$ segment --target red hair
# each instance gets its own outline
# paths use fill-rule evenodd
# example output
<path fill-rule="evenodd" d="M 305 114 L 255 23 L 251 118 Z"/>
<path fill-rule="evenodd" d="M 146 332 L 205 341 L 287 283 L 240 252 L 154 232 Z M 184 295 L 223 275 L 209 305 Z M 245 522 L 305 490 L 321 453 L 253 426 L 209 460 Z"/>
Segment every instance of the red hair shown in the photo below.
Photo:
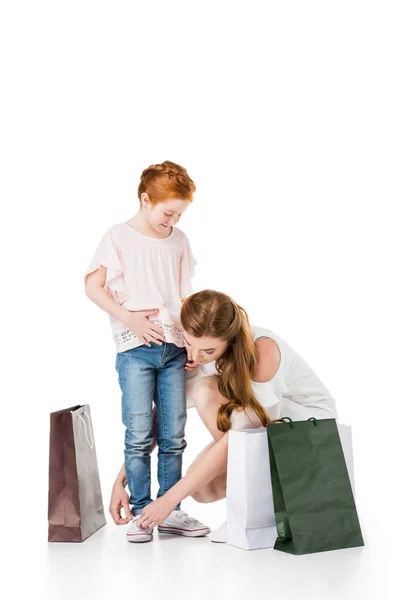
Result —
<path fill-rule="evenodd" d="M 139 201 L 142 193 L 147 193 L 152 204 L 157 204 L 172 199 L 191 201 L 193 200 L 193 194 L 196 190 L 195 184 L 189 176 L 185 168 L 177 164 L 170 161 L 164 161 L 163 163 L 150 166 L 142 172 L 138 192 Z"/>

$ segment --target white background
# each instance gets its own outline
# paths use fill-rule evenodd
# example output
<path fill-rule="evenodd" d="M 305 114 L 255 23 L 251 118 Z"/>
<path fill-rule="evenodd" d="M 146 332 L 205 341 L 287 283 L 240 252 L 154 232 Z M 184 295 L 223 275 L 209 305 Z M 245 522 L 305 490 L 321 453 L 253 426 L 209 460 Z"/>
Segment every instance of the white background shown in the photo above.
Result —
<path fill-rule="evenodd" d="M 232 597 L 360 598 L 395 597 L 394 579 L 398 565 L 398 376 L 399 303 L 398 284 L 399 122 L 399 4 L 387 1 L 361 1 L 189 2 L 11 1 L 0 4 L 1 101 L 2 391 L 2 494 L 6 575 L 1 585 L 8 588 L 7 597 L 68 598 L 148 597 L 201 598 Z M 123 459 L 123 428 L 120 422 L 120 396 L 114 365 L 114 348 L 107 317 L 83 293 L 83 274 L 103 233 L 110 225 L 131 218 L 138 208 L 136 191 L 141 171 L 150 164 L 169 159 L 184 165 L 197 185 L 195 200 L 179 224 L 189 237 L 198 263 L 194 289 L 214 288 L 229 294 L 246 308 L 253 323 L 269 328 L 289 342 L 312 366 L 336 398 L 341 422 L 353 424 L 358 509 L 366 547 L 297 558 L 270 550 L 247 552 L 205 540 L 166 539 L 143 545 L 125 544 L 124 529 L 111 524 L 82 545 L 48 544 L 46 525 L 49 412 L 80 403 L 91 404 L 104 502 L 108 507 L 111 485 Z M 189 414 L 185 468 L 209 437 L 193 411 Z M 188 499 L 183 507 L 215 528 L 224 520 L 224 502 L 202 506 Z"/>

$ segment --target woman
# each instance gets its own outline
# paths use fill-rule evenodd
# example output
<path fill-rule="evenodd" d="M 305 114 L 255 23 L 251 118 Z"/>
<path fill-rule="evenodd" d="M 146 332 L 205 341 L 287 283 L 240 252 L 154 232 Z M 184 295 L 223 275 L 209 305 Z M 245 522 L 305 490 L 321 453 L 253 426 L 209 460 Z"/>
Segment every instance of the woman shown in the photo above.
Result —
<path fill-rule="evenodd" d="M 201 369 L 188 383 L 188 391 L 191 387 L 194 404 L 202 420 L 214 439 L 200 454 L 189 468 L 187 474 L 164 495 L 144 508 L 138 523 L 143 528 L 154 527 L 165 520 L 179 502 L 190 495 L 199 502 L 212 502 L 226 497 L 226 477 L 229 429 L 245 429 L 264 426 L 283 416 L 288 416 L 295 420 L 303 420 L 313 416 L 321 418 L 337 418 L 335 402 L 330 393 L 306 362 L 283 340 L 269 330 L 250 326 L 246 311 L 225 294 L 211 290 L 204 290 L 188 297 L 182 305 L 181 318 L 189 358 L 188 369 Z M 128 523 L 130 514 L 128 496 L 125 491 L 125 474 L 123 466 L 114 485 L 110 506 L 110 512 L 116 524 Z M 123 519 L 120 513 L 122 506 L 128 518 Z"/>

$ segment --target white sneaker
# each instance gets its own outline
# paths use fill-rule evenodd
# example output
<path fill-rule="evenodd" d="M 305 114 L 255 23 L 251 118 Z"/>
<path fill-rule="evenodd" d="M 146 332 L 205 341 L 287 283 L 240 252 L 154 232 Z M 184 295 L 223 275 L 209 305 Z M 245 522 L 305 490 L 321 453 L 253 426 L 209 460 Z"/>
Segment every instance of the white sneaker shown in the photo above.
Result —
<path fill-rule="evenodd" d="M 189 517 L 187 513 L 181 510 L 174 510 L 168 518 L 158 525 L 158 530 L 160 533 L 173 534 L 189 537 L 199 537 L 204 536 L 210 533 L 210 528 L 209 528 L 194 518 Z"/>
<path fill-rule="evenodd" d="M 212 542 L 221 543 L 226 543 L 227 539 L 227 523 L 225 522 L 217 529 L 212 531 L 211 534 L 210 539 Z"/>
<path fill-rule="evenodd" d="M 136 515 L 131 521 L 127 532 L 126 537 L 129 542 L 147 542 L 152 541 L 153 537 L 153 528 L 147 527 L 149 528 L 142 528 L 136 525 L 140 515 Z"/>

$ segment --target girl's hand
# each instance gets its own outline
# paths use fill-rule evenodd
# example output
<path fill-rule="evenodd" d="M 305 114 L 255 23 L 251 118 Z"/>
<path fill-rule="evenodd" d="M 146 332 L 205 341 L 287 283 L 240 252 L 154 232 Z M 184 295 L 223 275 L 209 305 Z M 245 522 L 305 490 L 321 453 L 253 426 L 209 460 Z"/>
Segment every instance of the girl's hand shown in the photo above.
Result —
<path fill-rule="evenodd" d="M 139 311 L 129 312 L 129 313 L 124 320 L 124 324 L 137 336 L 139 340 L 149 347 L 151 346 L 150 342 L 153 342 L 159 345 L 166 341 L 165 338 L 163 329 L 148 319 L 148 317 L 154 315 L 159 312 L 157 308 L 154 310 Z"/>
<path fill-rule="evenodd" d="M 153 528 L 161 523 L 169 516 L 176 506 L 176 502 L 169 499 L 164 495 L 146 506 L 143 510 L 137 522 L 137 525 L 143 528 L 151 527 Z"/>
<path fill-rule="evenodd" d="M 132 518 L 132 517 L 129 505 L 129 497 L 121 481 L 117 479 L 113 486 L 109 509 L 111 515 L 115 524 L 118 525 L 123 525 L 128 523 Z M 124 519 L 121 515 L 121 508 L 123 508 L 125 512 L 126 517 Z"/>

